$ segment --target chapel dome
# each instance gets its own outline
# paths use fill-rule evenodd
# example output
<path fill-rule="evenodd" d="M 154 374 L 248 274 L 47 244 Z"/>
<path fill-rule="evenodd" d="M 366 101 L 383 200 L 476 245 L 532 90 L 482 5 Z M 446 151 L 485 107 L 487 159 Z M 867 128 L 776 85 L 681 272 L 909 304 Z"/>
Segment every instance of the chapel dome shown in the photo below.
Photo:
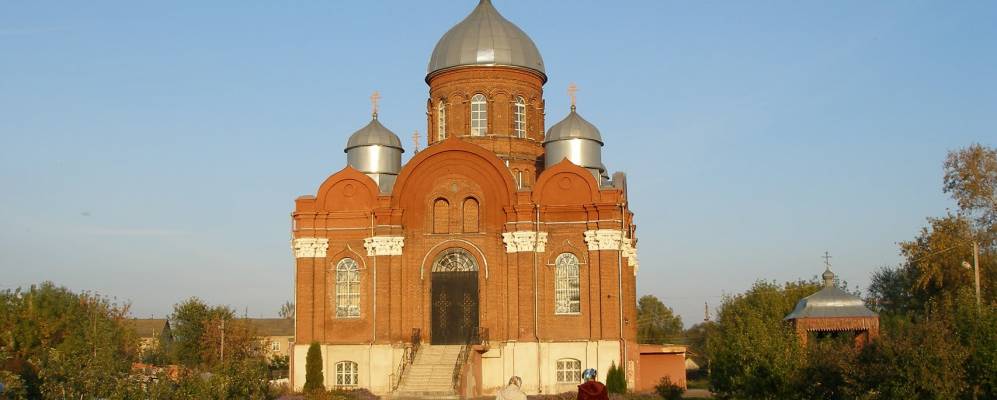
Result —
<path fill-rule="evenodd" d="M 466 18 L 446 32 L 436 45 L 432 54 L 428 68 L 428 74 L 451 67 L 470 65 L 499 65 L 523 67 L 534 70 L 545 76 L 545 70 L 542 57 L 534 42 L 517 26 L 503 17 L 493 6 L 490 0 L 481 0 L 477 6 Z"/>
<path fill-rule="evenodd" d="M 547 132 L 543 143 L 545 154 L 545 167 L 550 167 L 566 159 L 577 165 L 590 170 L 598 181 L 606 172 L 606 168 L 601 159 L 601 148 L 603 144 L 601 134 L 597 128 L 578 114 L 573 105 L 568 116 L 551 127 Z"/>
<path fill-rule="evenodd" d="M 344 151 L 349 152 L 350 149 L 360 146 L 368 146 L 377 145 L 395 148 L 404 151 L 401 144 L 399 137 L 380 123 L 375 115 L 369 124 L 358 130 L 349 137 L 346 147 Z"/>
<path fill-rule="evenodd" d="M 401 168 L 401 155 L 404 151 L 399 137 L 385 127 L 379 122 L 375 113 L 370 123 L 354 133 L 349 138 L 345 150 L 347 154 L 347 162 L 349 166 L 367 175 L 376 182 L 382 192 L 390 192 L 390 191 Z"/>
<path fill-rule="evenodd" d="M 817 292 L 798 301 L 794 309 L 784 320 L 790 320 L 804 318 L 829 318 L 852 317 L 865 317 L 876 316 L 876 313 L 867 308 L 863 300 L 857 296 L 843 290 L 834 284 L 835 275 L 828 268 L 822 275 L 824 282 L 824 287 Z"/>

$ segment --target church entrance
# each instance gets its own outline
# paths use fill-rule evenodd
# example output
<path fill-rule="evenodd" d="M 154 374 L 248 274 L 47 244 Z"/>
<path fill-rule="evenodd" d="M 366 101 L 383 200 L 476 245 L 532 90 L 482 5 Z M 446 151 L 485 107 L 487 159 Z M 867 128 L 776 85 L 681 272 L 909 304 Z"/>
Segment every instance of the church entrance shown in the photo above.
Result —
<path fill-rule="evenodd" d="M 452 248 L 440 253 L 433 265 L 431 279 L 431 344 L 464 344 L 472 334 L 476 332 L 479 324 L 478 268 L 474 258 L 464 250 L 459 248 Z"/>

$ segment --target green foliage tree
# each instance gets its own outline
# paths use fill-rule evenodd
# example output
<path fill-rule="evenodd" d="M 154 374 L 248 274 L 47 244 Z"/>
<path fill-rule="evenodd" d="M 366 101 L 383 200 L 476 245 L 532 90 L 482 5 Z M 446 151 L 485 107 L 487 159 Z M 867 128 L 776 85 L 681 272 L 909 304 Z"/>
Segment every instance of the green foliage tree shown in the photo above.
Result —
<path fill-rule="evenodd" d="M 640 343 L 653 344 L 663 344 L 679 340 L 683 331 L 683 324 L 680 316 L 675 315 L 672 309 L 666 306 L 656 297 L 652 295 L 644 295 L 638 300 L 637 309 L 637 322 L 638 340 Z"/>
<path fill-rule="evenodd" d="M 819 286 L 814 282 L 798 282 L 781 285 L 770 282 L 758 281 L 744 294 L 725 297 L 718 313 L 716 331 L 709 339 L 707 347 L 711 370 L 710 379 L 711 387 L 721 398 L 756 399 L 788 399 L 797 397 L 795 382 L 796 375 L 805 364 L 805 353 L 794 331 L 782 320 L 795 306 L 798 300 L 817 291 Z"/>
<path fill-rule="evenodd" d="M 882 338 L 863 348 L 858 357 L 860 367 L 854 375 L 858 391 L 876 399 L 956 399 L 966 388 L 963 366 L 967 356 L 965 349 L 961 347 L 944 321 L 937 319 L 927 319 L 916 322 L 904 319 L 896 319 L 887 324 Z"/>
<path fill-rule="evenodd" d="M 210 318 L 212 311 L 208 305 L 197 297 L 192 297 L 174 306 L 174 311 L 169 317 L 171 324 L 173 336 L 173 359 L 180 364 L 190 367 L 195 367 L 202 364 L 202 338 L 206 330 L 206 323 Z"/>
<path fill-rule="evenodd" d="M 606 388 L 609 393 L 624 394 L 627 392 L 627 385 L 625 375 L 623 369 L 615 365 L 615 362 L 612 362 L 610 367 L 607 372 L 606 381 Z"/>
<path fill-rule="evenodd" d="M 322 356 L 318 342 L 312 342 L 307 352 L 305 370 L 306 368 L 306 378 L 304 386 L 304 391 L 308 392 L 318 390 L 324 390 L 322 367 Z"/>
<path fill-rule="evenodd" d="M 91 398 L 110 397 L 128 376 L 131 361 L 137 359 L 137 342 L 133 333 L 126 325 L 128 306 L 115 304 L 106 298 L 88 293 L 77 294 L 48 282 L 25 290 L 19 289 L 0 292 L 0 352 L 4 361 L 0 366 L 0 377 L 18 387 L 18 391 L 29 398 Z"/>
<path fill-rule="evenodd" d="M 972 144 L 966 148 L 949 152 L 944 165 L 943 191 L 951 195 L 963 213 L 971 215 L 981 230 L 992 235 L 996 233 L 993 228 L 997 223 L 997 149 L 990 148 L 979 144 Z"/>

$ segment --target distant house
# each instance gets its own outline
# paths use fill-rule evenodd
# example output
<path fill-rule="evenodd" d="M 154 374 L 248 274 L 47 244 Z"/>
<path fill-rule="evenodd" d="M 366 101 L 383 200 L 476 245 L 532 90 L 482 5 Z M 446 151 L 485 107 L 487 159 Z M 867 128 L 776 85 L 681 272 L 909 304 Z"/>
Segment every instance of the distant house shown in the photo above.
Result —
<path fill-rule="evenodd" d="M 135 331 L 139 340 L 139 347 L 142 352 L 156 348 L 164 341 L 167 343 L 172 342 L 173 338 L 170 325 L 168 319 L 161 319 L 150 318 L 146 319 L 133 319 L 129 320 L 129 324 Z"/>
<path fill-rule="evenodd" d="M 285 318 L 251 318 L 247 320 L 255 331 L 258 339 L 261 343 L 264 351 L 268 358 L 275 356 L 289 356 L 291 348 L 294 342 L 294 320 Z"/>

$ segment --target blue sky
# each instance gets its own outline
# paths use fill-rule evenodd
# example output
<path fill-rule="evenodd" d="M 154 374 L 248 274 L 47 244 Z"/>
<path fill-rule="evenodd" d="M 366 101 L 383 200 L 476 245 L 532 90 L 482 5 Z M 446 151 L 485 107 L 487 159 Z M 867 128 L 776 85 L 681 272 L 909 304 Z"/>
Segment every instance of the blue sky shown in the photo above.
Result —
<path fill-rule="evenodd" d="M 342 149 L 348 135 L 368 122 L 370 91 L 382 92 L 381 121 L 404 138 L 425 129 L 425 67 L 436 40 L 474 7 L 474 1 L 378 2 L 2 2 L 0 10 L 0 288 L 12 288 L 46 280 L 131 301 L 135 316 L 166 315 L 174 302 L 193 295 L 256 315 L 272 315 L 292 296 L 293 262 L 289 247 L 289 216 L 295 196 L 313 193 L 326 176 L 346 165 Z M 823 251 L 831 251 L 835 271 L 853 286 L 866 287 L 872 270 L 899 262 L 896 242 L 911 238 L 930 216 L 942 215 L 952 204 L 941 191 L 941 165 L 947 151 L 975 142 L 997 144 L 997 3 L 909 1 L 767 2 L 535 2 L 495 0 L 497 9 L 531 35 L 543 54 L 550 79 L 546 87 L 548 127 L 567 114 L 566 85 L 577 82 L 579 112 L 601 129 L 605 140 L 604 161 L 611 171 L 627 171 L 640 242 L 639 292 L 656 294 L 690 323 L 701 320 L 704 300 L 714 307 L 724 293 L 742 292 L 757 279 L 793 280 L 821 273 Z"/>

